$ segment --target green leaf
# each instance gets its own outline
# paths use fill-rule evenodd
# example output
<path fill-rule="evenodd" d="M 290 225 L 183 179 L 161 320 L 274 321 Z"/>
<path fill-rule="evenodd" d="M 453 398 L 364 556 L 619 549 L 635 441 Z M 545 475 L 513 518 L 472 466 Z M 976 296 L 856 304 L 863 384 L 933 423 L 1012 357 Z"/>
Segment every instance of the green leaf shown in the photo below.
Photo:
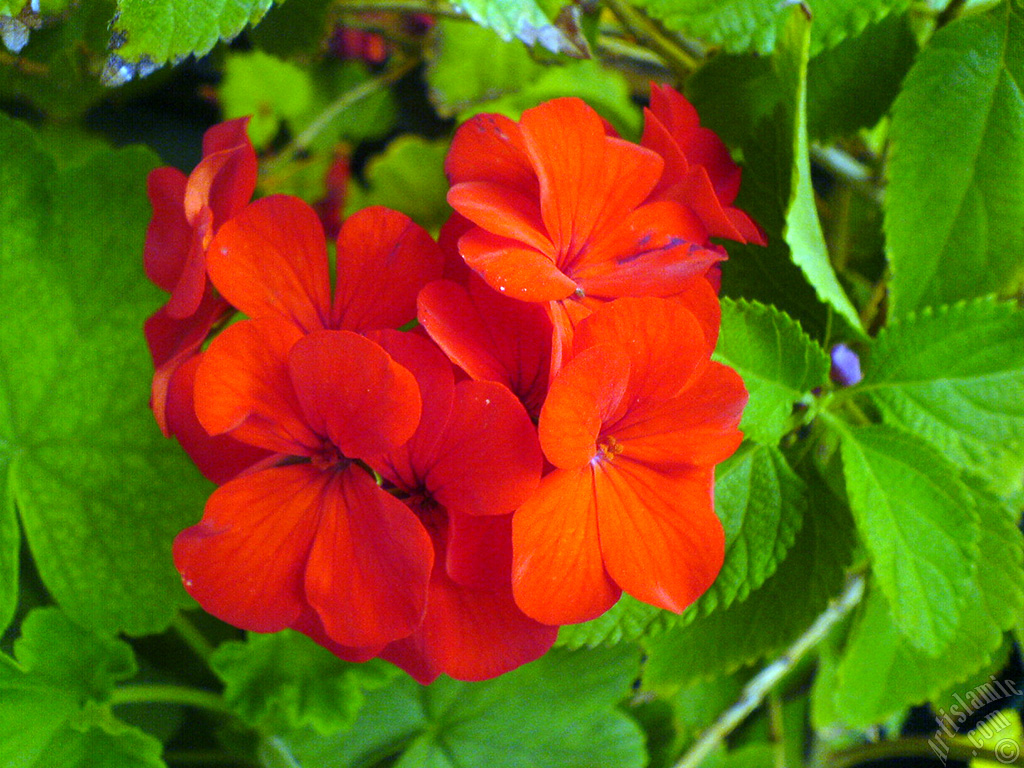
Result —
<path fill-rule="evenodd" d="M 817 213 L 811 180 L 806 117 L 808 22 L 799 7 L 793 9 L 775 54 L 771 59 L 755 56 L 719 57 L 692 79 L 691 95 L 705 125 L 721 135 L 724 141 L 741 146 L 745 163 L 743 183 L 736 204 L 750 214 L 766 231 L 770 247 L 730 248 L 731 259 L 723 267 L 723 290 L 729 295 L 742 295 L 770 304 L 777 304 L 812 330 L 825 324 L 807 283 L 819 299 L 832 307 L 859 334 L 860 318 L 833 271 Z M 792 264 L 798 266 L 803 278 L 795 274 Z"/>
<path fill-rule="evenodd" d="M 172 443 L 161 438 L 147 406 L 151 366 L 141 332 L 142 320 L 158 306 L 159 292 L 144 283 L 139 265 L 149 208 L 144 191 L 145 174 L 156 163 L 151 153 L 137 149 L 101 152 L 83 166 L 58 171 L 26 127 L 0 115 L 0 324 L 0 467 L 6 467 L 7 496 L 15 503 L 0 506 L 5 530 L 11 531 L 10 514 L 16 508 L 43 582 L 73 620 L 100 631 L 142 634 L 166 628 L 176 608 L 189 602 L 170 560 L 173 535 L 197 517 L 208 487 Z"/>
<path fill-rule="evenodd" d="M 935 699 L 952 685 L 963 680 L 986 665 L 1002 644 L 1004 631 L 1015 625 L 1024 606 L 1024 541 L 1015 524 L 1015 512 L 989 496 L 983 494 L 978 497 L 982 521 L 980 545 L 981 554 L 953 640 L 939 656 L 933 657 L 919 651 L 899 629 L 880 590 L 872 589 L 844 650 L 837 672 L 837 686 L 833 691 L 836 715 L 847 725 L 860 729 L 876 723 L 912 705 Z"/>
<path fill-rule="evenodd" d="M 775 49 L 778 39 L 785 34 L 782 30 L 786 4 L 768 3 L 758 0 L 639 0 L 635 4 L 648 10 L 654 17 L 662 20 L 668 28 L 680 31 L 732 52 L 751 51 L 768 53 Z M 847 37 L 857 34 L 869 23 L 907 5 L 907 0 L 823 0 L 812 4 L 814 17 L 812 47 L 814 51 L 836 44 Z"/>
<path fill-rule="evenodd" d="M 403 135 L 391 142 L 385 152 L 370 161 L 365 170 L 365 187 L 355 182 L 350 183 L 346 206 L 346 215 L 372 205 L 383 205 L 405 213 L 426 229 L 436 232 L 452 212 L 446 201 L 448 187 L 443 165 L 448 146 L 447 141 L 430 141 L 414 135 Z"/>
<path fill-rule="evenodd" d="M 1000 468 L 1000 456 L 1020 456 L 1024 443 L 1024 312 L 1017 311 L 1012 304 L 983 300 L 926 310 L 889 325 L 870 346 L 864 360 L 865 378 L 856 391 L 867 393 L 878 406 L 886 421 L 919 435 L 955 463 L 989 477 Z"/>
<path fill-rule="evenodd" d="M 64 768 L 68 766 L 126 768 L 163 766 L 160 742 L 113 718 L 108 707 L 97 704 L 108 700 L 115 683 L 133 676 L 136 671 L 134 656 L 130 647 L 123 641 L 102 637 L 79 628 L 57 609 L 48 608 L 32 611 L 22 624 L 22 635 L 14 644 L 16 660 L 0 654 L 0 764 L 8 768 Z"/>
<path fill-rule="evenodd" d="M 224 698 L 228 705 L 248 724 L 266 733 L 275 733 L 309 726 L 324 736 L 350 727 L 363 703 L 363 690 L 380 687 L 392 677 L 393 668 L 377 660 L 362 664 L 352 664 L 343 661 L 302 634 L 287 630 L 269 635 L 250 634 L 245 642 L 230 641 L 220 645 L 210 660 L 210 666 L 225 684 Z"/>
<path fill-rule="evenodd" d="M 256 148 L 266 148 L 277 134 L 283 122 L 294 122 L 310 110 L 313 100 L 313 88 L 311 75 L 300 66 L 255 49 L 250 52 L 229 54 L 224 63 L 224 78 L 218 91 L 226 120 L 247 115 L 252 115 L 247 131 Z"/>
<path fill-rule="evenodd" d="M 842 586 L 854 543 L 853 530 L 848 511 L 819 483 L 810 484 L 810 507 L 815 514 L 808 514 L 792 548 L 771 577 L 744 600 L 643 641 L 648 654 L 644 677 L 644 684 L 654 687 L 686 685 L 738 669 L 782 649 L 808 627 Z"/>
<path fill-rule="evenodd" d="M 325 39 L 332 29 L 332 19 L 329 11 L 333 0 L 290 0 L 273 6 L 259 24 L 251 32 L 249 36 L 255 46 L 264 51 L 275 56 L 285 57 L 304 54 L 315 49 Z"/>
<path fill-rule="evenodd" d="M 827 353 L 807 336 L 796 321 L 775 308 L 754 302 L 726 300 L 722 300 L 722 326 L 714 358 L 735 369 L 742 377 L 749 394 L 749 400 L 740 426 L 746 437 L 767 445 L 775 445 L 791 427 L 790 418 L 794 405 L 805 400 L 812 390 L 827 383 L 829 360 Z"/>
<path fill-rule="evenodd" d="M 116 14 L 111 25 L 110 51 L 102 77 L 106 85 L 120 85 L 138 76 L 143 78 L 168 62 L 176 63 L 190 54 L 200 56 L 210 51 L 219 40 L 233 38 L 249 24 L 256 24 L 271 7 L 273 0 L 209 0 L 200 4 L 187 0 L 118 0 Z"/>
<path fill-rule="evenodd" d="M 892 273 L 890 303 L 892 315 L 900 318 L 920 308 L 998 292 L 1013 293 L 1024 281 L 1024 231 L 1019 224 L 1024 215 L 1024 70 L 1024 11 L 1018 1 L 1003 3 L 989 13 L 961 18 L 938 31 L 917 59 L 894 106 L 885 222 Z"/>
<path fill-rule="evenodd" d="M 583 765 L 609 765 L 641 768 L 646 762 L 643 736 L 636 723 L 615 708 L 619 700 L 629 692 L 640 667 L 637 649 L 623 646 L 615 649 L 567 652 L 556 649 L 539 660 L 496 679 L 479 683 L 463 683 L 443 677 L 425 689 L 403 676 L 393 686 L 367 694 L 367 701 L 350 733 L 321 738 L 309 731 L 287 737 L 288 747 L 300 764 L 336 768 L 365 765 L 384 756 L 402 751 L 396 766 L 451 768 L 467 766 L 573 768 Z"/>
<path fill-rule="evenodd" d="M 579 37 L 579 31 L 571 24 L 559 22 L 553 23 L 551 18 L 567 4 L 560 0 L 461 0 L 458 4 L 477 24 L 493 30 L 502 40 L 509 41 L 516 38 L 531 46 L 537 44 L 555 53 L 563 52 L 572 55 L 580 55 L 585 48 Z"/>
<path fill-rule="evenodd" d="M 912 63 L 918 47 L 907 14 L 893 14 L 879 22 L 868 26 L 863 32 L 812 58 L 808 66 L 808 131 L 813 139 L 825 141 L 876 125 L 887 111 L 896 97 L 903 79 Z"/>
<path fill-rule="evenodd" d="M 7 481 L 9 470 L 7 466 L 9 459 L 0 453 L 0 638 L 9 625 L 18 603 L 18 590 L 20 533 L 13 501 L 8 494 Z"/>
<path fill-rule="evenodd" d="M 973 585 L 972 576 L 978 562 L 979 523 L 974 501 L 967 487 L 958 479 L 956 470 L 944 457 L 913 434 L 882 425 L 853 429 L 841 428 L 841 454 L 850 504 L 870 558 L 878 586 L 888 600 L 894 621 L 911 644 L 928 654 L 937 655 L 952 641 Z"/>
<path fill-rule="evenodd" d="M 588 622 L 562 626 L 559 631 L 557 645 L 572 649 L 605 645 L 614 645 L 620 642 L 635 640 L 645 635 L 655 634 L 674 624 L 679 619 L 676 615 L 640 601 L 624 593 L 617 603 L 598 618 Z"/>

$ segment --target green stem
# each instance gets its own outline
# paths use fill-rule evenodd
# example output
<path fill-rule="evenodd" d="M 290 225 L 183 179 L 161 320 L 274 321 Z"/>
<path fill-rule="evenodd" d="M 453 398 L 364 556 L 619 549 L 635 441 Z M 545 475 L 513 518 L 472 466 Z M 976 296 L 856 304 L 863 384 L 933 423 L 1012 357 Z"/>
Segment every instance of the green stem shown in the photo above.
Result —
<path fill-rule="evenodd" d="M 273 159 L 263 165 L 261 169 L 265 177 L 270 176 L 283 164 L 290 162 L 296 154 L 303 152 L 337 116 L 350 107 L 396 81 L 412 70 L 420 62 L 415 57 L 399 61 L 382 73 L 363 82 L 342 94 L 332 102 L 299 134 Z"/>
<path fill-rule="evenodd" d="M 696 741 L 673 768 L 697 768 L 712 751 L 725 740 L 742 721 L 759 707 L 764 699 L 785 676 L 800 662 L 805 655 L 828 635 L 832 628 L 848 614 L 862 599 L 864 592 L 864 577 L 856 576 L 849 579 L 845 590 L 783 654 L 753 677 L 744 688 L 738 701 L 723 713 Z"/>
<path fill-rule="evenodd" d="M 211 711 L 220 714 L 234 716 L 224 700 L 219 694 L 184 686 L 169 684 L 139 684 L 115 688 L 110 697 L 110 704 L 114 706 L 130 704 L 141 704 L 160 703 L 194 707 Z"/>
<path fill-rule="evenodd" d="M 605 0 L 605 4 L 618 20 L 622 26 L 641 41 L 646 41 L 651 48 L 659 54 L 679 79 L 683 79 L 698 68 L 700 62 L 652 20 L 623 0 Z"/>
<path fill-rule="evenodd" d="M 208 641 L 183 612 L 179 612 L 172 623 L 172 627 L 177 633 L 182 641 L 204 662 L 208 662 L 215 649 L 214 645 Z"/>
<path fill-rule="evenodd" d="M 939 757 L 932 745 L 949 747 L 943 760 L 944 764 L 950 760 L 967 763 L 973 760 L 986 760 L 998 765 L 1011 766 L 1024 766 L 1024 756 L 1019 754 L 1019 749 L 1011 749 L 1009 753 L 974 747 L 969 744 L 958 741 L 947 743 L 924 737 L 909 737 L 898 739 L 882 741 L 857 746 L 830 754 L 825 762 L 831 768 L 848 768 L 881 759 L 905 757 Z"/>

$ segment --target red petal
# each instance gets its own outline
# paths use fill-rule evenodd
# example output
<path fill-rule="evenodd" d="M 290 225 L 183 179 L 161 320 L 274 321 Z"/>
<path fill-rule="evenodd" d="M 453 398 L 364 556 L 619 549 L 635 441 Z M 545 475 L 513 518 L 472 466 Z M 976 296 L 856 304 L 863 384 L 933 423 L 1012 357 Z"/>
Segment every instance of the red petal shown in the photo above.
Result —
<path fill-rule="evenodd" d="M 221 485 L 236 477 L 245 470 L 273 455 L 267 451 L 238 441 L 227 435 L 210 436 L 196 418 L 193 399 L 195 373 L 200 363 L 200 356 L 195 356 L 177 368 L 171 378 L 167 395 L 167 419 L 169 431 L 177 440 L 205 477 L 216 484 Z"/>
<path fill-rule="evenodd" d="M 693 314 L 702 327 L 708 349 L 713 350 L 717 344 L 721 321 L 721 307 L 716 288 L 711 279 L 712 275 L 708 274 L 690 281 L 682 291 L 670 298 L 681 301 Z M 715 277 L 720 281 L 720 269 Z"/>
<path fill-rule="evenodd" d="M 627 352 L 631 364 L 629 390 L 631 409 L 639 403 L 665 400 L 677 394 L 698 370 L 709 361 L 711 352 L 699 322 L 681 301 L 652 298 L 628 298 L 617 300 L 602 307 L 582 322 L 576 330 L 575 349 L 580 351 L 596 345 L 618 344 Z"/>
<path fill-rule="evenodd" d="M 510 572 L 512 561 L 512 515 L 498 515 L 484 516 L 465 514 L 448 509 L 444 568 L 448 576 L 459 585 L 487 589 L 494 589 L 510 585 Z"/>
<path fill-rule="evenodd" d="M 204 157 L 190 175 L 185 204 L 186 214 L 191 222 L 202 207 L 208 206 L 213 214 L 213 232 L 242 210 L 251 199 L 255 189 L 257 178 L 257 160 L 255 152 L 246 132 L 248 116 L 214 126 L 207 131 L 203 139 Z"/>
<path fill-rule="evenodd" d="M 535 198 L 537 194 L 537 178 L 526 154 L 519 126 L 508 118 L 495 114 L 480 114 L 468 120 L 456 131 L 445 164 L 446 173 L 452 186 L 469 181 L 490 181 L 517 190 L 522 194 Z"/>
<path fill-rule="evenodd" d="M 385 644 L 381 643 L 368 646 L 346 646 L 332 640 L 327 633 L 320 618 L 315 611 L 307 604 L 300 615 L 290 627 L 303 633 L 341 659 L 355 663 L 361 663 L 369 660 L 379 655 Z"/>
<path fill-rule="evenodd" d="M 540 181 L 541 209 L 545 226 L 559 257 L 573 257 L 606 229 L 620 225 L 622 218 L 646 198 L 660 178 L 663 162 L 655 153 L 628 142 L 607 136 L 601 119 L 593 109 L 577 98 L 553 99 L 524 112 L 520 124 L 526 149 Z"/>
<path fill-rule="evenodd" d="M 354 467 L 332 475 L 332 480 L 324 493 L 317 532 L 305 576 L 306 598 L 318 614 L 328 635 L 333 641 L 346 646 L 367 646 L 395 640 L 410 635 L 421 622 L 426 603 L 428 581 L 433 562 L 433 545 L 427 532 L 406 505 L 378 487 L 368 473 Z"/>
<path fill-rule="evenodd" d="M 764 231 L 745 213 L 739 209 L 730 207 L 726 209 L 726 214 L 735 228 L 739 231 L 745 240 L 747 242 L 761 246 L 767 246 L 767 240 Z"/>
<path fill-rule="evenodd" d="M 151 404 L 156 420 L 165 436 L 169 436 L 166 421 L 166 404 L 168 381 L 179 365 L 196 354 L 214 325 L 234 311 L 229 305 L 208 289 L 195 314 L 185 318 L 171 318 L 164 307 L 145 321 L 144 331 L 155 368 L 151 391 Z"/>
<path fill-rule="evenodd" d="M 430 584 L 427 611 L 422 624 L 413 635 L 384 647 L 381 657 L 403 668 L 419 682 L 426 685 L 443 673 L 458 680 L 479 681 L 496 677 L 542 656 L 553 644 L 557 635 L 557 627 L 540 624 L 523 614 L 514 603 L 510 589 L 484 590 L 460 586 L 446 576 L 442 569 L 436 569 Z"/>
<path fill-rule="evenodd" d="M 180 274 L 165 308 L 168 315 L 175 318 L 186 318 L 197 312 L 203 296 L 208 290 L 208 283 L 206 269 L 206 255 L 203 242 L 211 227 L 212 215 L 209 209 L 204 209 L 197 218 L 193 228 L 192 237 Z"/>
<path fill-rule="evenodd" d="M 534 496 L 516 512 L 513 518 L 513 588 L 516 604 L 528 615 L 546 624 L 565 624 L 591 620 L 608 610 L 619 598 L 621 591 L 610 579 L 604 568 L 598 531 L 595 490 L 590 465 L 577 470 L 555 470 L 546 476 Z"/>
<path fill-rule="evenodd" d="M 217 337 L 203 355 L 196 377 L 194 398 L 197 418 L 210 435 L 231 432 L 236 439 L 276 452 L 291 455 L 310 455 L 320 450 L 322 440 L 307 424 L 294 391 L 288 369 L 288 353 L 302 335 L 294 325 L 274 319 L 244 321 L 231 325 Z"/>
<path fill-rule="evenodd" d="M 555 252 L 549 236 L 545 231 L 536 196 L 525 196 L 513 189 L 490 182 L 465 182 L 452 187 L 446 199 L 456 211 L 491 234 L 512 240 L 549 256 Z"/>
<path fill-rule="evenodd" d="M 561 370 L 552 383 L 540 417 L 539 436 L 545 455 L 553 465 L 566 469 L 575 469 L 587 466 L 598 452 L 597 440 L 603 426 L 620 415 L 621 410 L 630 404 L 623 401 L 630 378 L 630 360 L 623 350 L 616 344 L 604 344 L 583 350 Z"/>
<path fill-rule="evenodd" d="M 542 302 L 562 299 L 572 295 L 577 289 L 576 283 L 560 271 L 549 255 L 523 244 L 519 241 L 492 234 L 478 227 L 467 232 L 459 241 L 460 250 L 468 266 L 481 275 L 486 282 L 499 292 L 511 298 L 523 301 Z"/>
<path fill-rule="evenodd" d="M 454 211 L 442 226 L 438 235 L 438 245 L 444 256 L 445 261 L 442 277 L 460 284 L 465 284 L 472 272 L 465 263 L 458 249 L 458 242 L 463 234 L 475 227 L 474 223 Z"/>
<path fill-rule="evenodd" d="M 185 216 L 183 205 L 187 177 L 176 168 L 162 167 L 152 171 L 147 178 L 147 191 L 153 210 L 153 216 L 148 226 L 144 250 L 144 264 L 146 274 L 150 280 L 167 292 L 171 292 L 177 283 L 189 251 L 192 238 L 192 228 Z"/>
<path fill-rule="evenodd" d="M 420 420 L 421 404 L 419 388 L 412 374 L 392 359 L 379 345 L 360 335 L 349 331 L 320 330 L 309 334 L 296 342 L 288 354 L 288 370 L 306 424 L 318 435 L 325 435 L 348 458 L 364 459 L 397 448 L 412 436 Z"/>
<path fill-rule="evenodd" d="M 202 522 L 179 533 L 174 542 L 174 563 L 181 574 L 186 589 L 209 613 L 240 628 L 261 632 L 273 632 L 287 627 L 296 619 L 303 607 L 303 578 L 327 477 L 309 465 L 295 465 L 262 471 L 234 480 L 216 490 L 207 503 Z"/>
<path fill-rule="evenodd" d="M 210 278 L 226 299 L 244 313 L 254 318 L 277 317 L 287 320 L 305 332 L 328 327 L 330 315 L 330 289 L 326 245 L 321 224 L 312 208 L 297 198 L 275 194 L 254 202 L 220 229 L 210 246 L 207 258 Z"/>
<path fill-rule="evenodd" d="M 595 484 L 597 514 L 602 554 L 607 572 L 617 585 L 637 599 L 679 613 L 706 591 L 719 572 L 724 558 L 724 532 L 713 510 L 713 469 L 705 468 L 681 476 L 669 477 L 638 463 L 618 457 L 610 462 L 602 462 L 596 470 Z"/>
<path fill-rule="evenodd" d="M 228 150 L 235 147 L 247 145 L 251 146 L 247 133 L 247 127 L 250 117 L 246 116 L 226 121 L 213 125 L 204 133 L 203 142 L 203 153 L 204 157 L 217 152 Z"/>
<path fill-rule="evenodd" d="M 507 388 L 497 383 L 465 381 L 457 384 L 450 419 L 433 455 L 423 459 L 425 465 L 417 468 L 431 497 L 451 511 L 488 515 L 511 513 L 533 493 L 539 481 L 543 462 L 536 431 L 523 406 Z"/>
<path fill-rule="evenodd" d="M 330 327 L 347 330 L 360 331 L 400 327 L 416 317 L 416 294 L 428 282 L 442 276 L 443 257 L 439 248 L 429 234 L 403 214 L 378 206 L 359 211 L 343 223 L 337 242 L 337 280 Z"/>

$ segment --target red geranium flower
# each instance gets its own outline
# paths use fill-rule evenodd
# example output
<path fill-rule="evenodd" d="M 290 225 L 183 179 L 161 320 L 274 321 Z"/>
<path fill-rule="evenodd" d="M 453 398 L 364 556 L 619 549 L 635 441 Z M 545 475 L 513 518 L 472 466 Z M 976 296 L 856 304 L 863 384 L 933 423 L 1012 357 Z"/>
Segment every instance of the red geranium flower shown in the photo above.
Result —
<path fill-rule="evenodd" d="M 677 299 L 623 298 L 600 309 L 581 323 L 574 338 L 574 355 L 552 383 L 540 417 L 539 436 L 546 457 L 556 468 L 543 478 L 539 490 L 515 513 L 513 527 L 515 600 L 525 613 L 540 621 L 557 625 L 594 619 L 614 604 L 623 590 L 645 602 L 679 613 L 708 588 L 720 569 L 724 553 L 724 534 L 713 508 L 713 467 L 732 453 L 742 439 L 737 427 L 747 394 L 737 373 L 709 360 L 713 346 L 693 313 Z"/>
<path fill-rule="evenodd" d="M 726 147 L 713 131 L 701 127 L 696 110 L 682 95 L 667 85 L 652 84 L 650 108 L 644 110 L 645 122 L 641 145 L 659 153 L 665 163 L 661 179 L 651 194 L 651 199 L 670 199 L 687 206 L 700 217 L 710 236 L 765 245 L 764 233 L 744 212 L 732 206 L 740 188 L 741 170 L 733 161 Z"/>
<path fill-rule="evenodd" d="M 147 181 L 147 190 L 153 209 L 144 247 L 144 265 L 147 276 L 158 286 L 171 294 L 167 304 L 145 322 L 145 332 L 155 367 L 152 385 L 152 406 L 157 422 L 168 436 L 166 400 L 171 377 L 178 367 L 196 353 L 214 326 L 232 312 L 231 306 L 209 288 L 206 271 L 206 250 L 217 229 L 246 205 L 254 193 L 257 174 L 256 155 L 246 133 L 247 117 L 212 126 L 203 138 L 203 159 L 188 177 L 173 167 L 162 167 L 151 172 Z"/>
<path fill-rule="evenodd" d="M 177 535 L 173 556 L 187 590 L 210 614 L 251 631 L 269 632 L 292 626 L 302 629 L 302 620 L 312 613 L 333 641 L 346 646 L 378 646 L 409 635 L 421 623 L 433 561 L 433 543 L 414 512 L 380 487 L 359 461 L 396 449 L 415 433 L 421 410 L 420 392 L 413 375 L 371 340 L 350 331 L 317 330 L 305 335 L 292 324 L 273 317 L 234 324 L 217 337 L 203 355 L 195 386 L 196 414 L 210 435 L 224 434 L 292 459 L 287 464 L 241 476 L 220 487 L 209 499 L 201 522 Z"/>
<path fill-rule="evenodd" d="M 452 186 L 447 199 L 457 211 L 477 225 L 462 236 L 458 245 L 464 260 L 495 289 L 514 299 L 547 303 L 554 327 L 552 370 L 557 370 L 570 346 L 574 326 L 600 303 L 623 296 L 669 296 L 680 292 L 725 256 L 720 249 L 708 246 L 708 233 L 698 217 L 687 207 L 670 200 L 647 201 L 661 179 L 664 163 L 657 153 L 613 136 L 595 111 L 575 97 L 552 100 L 524 113 L 519 124 L 498 115 L 479 115 L 466 122 L 457 132 L 445 165 Z"/>

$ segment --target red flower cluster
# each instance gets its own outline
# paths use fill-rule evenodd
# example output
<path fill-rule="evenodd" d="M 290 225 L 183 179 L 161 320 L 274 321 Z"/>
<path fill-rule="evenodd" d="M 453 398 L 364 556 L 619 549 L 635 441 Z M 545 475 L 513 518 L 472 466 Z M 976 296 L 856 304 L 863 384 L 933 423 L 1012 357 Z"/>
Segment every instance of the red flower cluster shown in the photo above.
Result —
<path fill-rule="evenodd" d="M 172 296 L 146 326 L 156 366 L 152 402 L 160 425 L 176 436 L 204 473 L 218 484 L 200 521 L 175 539 L 174 557 L 187 589 L 210 613 L 252 632 L 296 628 L 347 660 L 385 657 L 425 683 L 442 673 L 470 681 L 495 676 L 540 656 L 552 645 L 559 625 L 592 619 L 611 607 L 623 592 L 678 613 L 709 587 L 722 564 L 724 537 L 713 507 L 713 467 L 736 450 L 746 392 L 735 372 L 710 360 L 720 324 L 715 269 L 725 252 L 710 237 L 764 242 L 756 225 L 732 206 L 740 174 L 715 136 L 698 125 L 691 106 L 672 89 L 655 88 L 641 146 L 626 142 L 578 99 L 557 99 L 525 112 L 519 124 L 493 114 L 474 117 L 457 131 L 447 162 L 454 213 L 437 242 L 404 215 L 378 206 L 358 212 L 339 227 L 333 266 L 322 224 L 313 209 L 294 197 L 275 195 L 252 202 L 256 161 L 240 120 L 210 129 L 202 162 L 189 177 L 161 168 L 149 179 L 154 215 L 146 245 L 147 274 Z M 220 329 L 203 352 L 204 341 L 234 309 L 246 318 Z"/>

